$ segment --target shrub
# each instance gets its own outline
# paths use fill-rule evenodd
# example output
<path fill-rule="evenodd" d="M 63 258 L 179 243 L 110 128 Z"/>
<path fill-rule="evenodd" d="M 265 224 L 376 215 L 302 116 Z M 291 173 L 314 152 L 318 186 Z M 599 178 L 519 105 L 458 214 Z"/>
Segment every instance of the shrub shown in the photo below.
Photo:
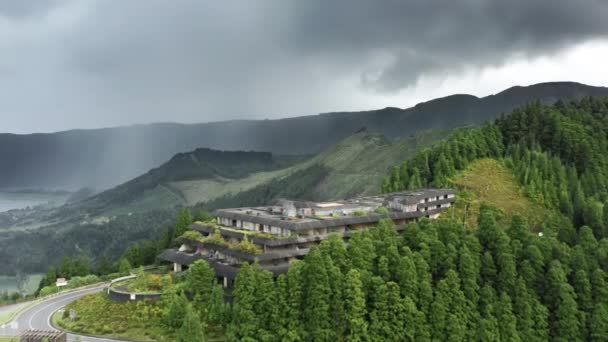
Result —
<path fill-rule="evenodd" d="M 41 289 L 40 294 L 41 297 L 47 296 L 51 294 L 57 293 L 59 292 L 59 288 L 57 286 L 53 285 L 49 286 L 48 286 Z"/>
<path fill-rule="evenodd" d="M 124 276 L 129 275 L 131 271 L 132 267 L 129 262 L 126 258 L 122 258 L 119 263 L 119 273 Z"/>
<path fill-rule="evenodd" d="M 117 273 L 113 273 L 105 275 L 100 276 L 99 280 L 100 279 L 102 281 L 107 281 L 112 280 L 118 278 L 122 276 L 123 275 L 118 272 Z"/>
<path fill-rule="evenodd" d="M 203 240 L 203 242 L 211 243 L 214 244 L 227 247 L 228 243 L 224 240 L 219 229 L 217 229 L 213 234 Z"/>
<path fill-rule="evenodd" d="M 383 207 L 377 207 L 379 208 L 375 209 L 375 213 L 383 215 L 389 214 L 389 210 L 387 208 Z"/>
<path fill-rule="evenodd" d="M 101 281 L 99 277 L 95 275 L 88 275 L 86 276 L 78 277 L 74 277 L 70 279 L 67 286 L 66 287 L 67 289 L 71 289 L 84 286 L 93 284 Z"/>
<path fill-rule="evenodd" d="M 246 253 L 253 254 L 257 255 L 262 254 L 262 250 L 256 245 L 250 241 L 248 240 L 246 236 L 244 236 L 243 240 L 237 244 L 230 246 L 235 249 Z"/>
<path fill-rule="evenodd" d="M 202 234 L 197 231 L 189 230 L 190 231 L 186 231 L 181 237 L 182 237 L 189 240 L 201 242 L 205 240 L 205 239 Z"/>
<path fill-rule="evenodd" d="M 355 210 L 353 213 L 354 216 L 365 216 L 369 214 L 366 211 L 362 210 Z"/>

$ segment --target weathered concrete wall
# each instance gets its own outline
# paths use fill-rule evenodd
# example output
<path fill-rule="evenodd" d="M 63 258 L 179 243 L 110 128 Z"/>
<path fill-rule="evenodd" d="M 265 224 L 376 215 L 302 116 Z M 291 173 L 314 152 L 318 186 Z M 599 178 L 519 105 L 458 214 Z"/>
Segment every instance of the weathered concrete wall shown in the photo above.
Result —
<path fill-rule="evenodd" d="M 119 292 L 114 290 L 111 287 L 108 291 L 109 298 L 113 301 L 118 303 L 135 302 L 146 300 L 156 301 L 160 300 L 161 295 L 160 293 L 156 294 L 135 294 Z"/>

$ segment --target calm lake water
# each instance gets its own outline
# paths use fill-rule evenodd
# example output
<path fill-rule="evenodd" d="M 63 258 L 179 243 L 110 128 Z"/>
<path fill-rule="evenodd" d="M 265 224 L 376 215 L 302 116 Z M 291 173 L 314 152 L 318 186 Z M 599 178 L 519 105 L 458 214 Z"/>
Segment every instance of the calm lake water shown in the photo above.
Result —
<path fill-rule="evenodd" d="M 13 276 L 6 276 L 0 275 L 0 292 L 7 291 L 12 293 L 18 290 L 17 283 L 17 278 Z M 25 292 L 28 294 L 35 292 L 37 288 L 39 283 L 43 276 L 43 274 L 31 274 L 27 276 L 27 280 L 25 286 Z"/>

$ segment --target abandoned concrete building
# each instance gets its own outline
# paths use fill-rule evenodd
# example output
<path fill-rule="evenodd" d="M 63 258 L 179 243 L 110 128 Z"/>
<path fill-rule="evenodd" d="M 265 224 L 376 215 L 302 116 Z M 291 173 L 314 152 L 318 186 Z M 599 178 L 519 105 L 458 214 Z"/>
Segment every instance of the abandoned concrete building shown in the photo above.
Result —
<path fill-rule="evenodd" d="M 174 272 L 182 272 L 191 264 L 200 259 L 206 260 L 215 270 L 219 280 L 227 287 L 231 287 L 241 265 L 246 262 L 258 262 L 260 266 L 276 275 L 287 272 L 291 263 L 304 257 L 312 247 L 327 239 L 330 234 L 337 234 L 347 241 L 353 232 L 373 228 L 381 219 L 391 219 L 399 231 L 405 229 L 407 224 L 422 218 L 434 219 L 449 208 L 455 200 L 455 191 L 447 189 L 426 189 L 422 190 L 394 193 L 330 202 L 318 202 L 279 200 L 274 205 L 262 207 L 248 207 L 217 210 L 214 214 L 215 222 L 198 222 L 191 225 L 189 231 L 177 240 L 182 244 L 178 250 L 167 250 L 159 255 L 159 259 L 173 263 Z"/>
<path fill-rule="evenodd" d="M 27 330 L 22 333 L 20 337 L 20 342 L 67 342 L 67 333 L 60 331 L 54 331 L 32 330 Z"/>

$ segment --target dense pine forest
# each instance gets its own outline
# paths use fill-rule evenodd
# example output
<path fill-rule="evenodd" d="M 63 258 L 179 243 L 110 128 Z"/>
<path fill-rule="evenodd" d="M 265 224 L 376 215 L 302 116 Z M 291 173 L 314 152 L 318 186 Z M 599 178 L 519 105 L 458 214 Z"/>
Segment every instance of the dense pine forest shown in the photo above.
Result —
<path fill-rule="evenodd" d="M 463 229 L 461 224 L 445 220 L 410 225 L 404 236 L 398 236 L 389 222 L 382 223 L 377 229 L 354 235 L 347 248 L 338 238 L 327 241 L 275 282 L 267 272 L 254 265 L 243 269 L 237 279 L 232 315 L 226 322 L 229 340 L 304 341 L 332 341 L 337 340 L 360 341 L 542 341 L 549 340 L 570 341 L 585 340 L 604 341 L 608 339 L 608 298 L 605 269 L 608 264 L 608 243 L 597 241 L 589 228 L 585 227 L 578 232 L 576 245 L 571 246 L 558 239 L 553 227 L 547 226 L 542 237 L 529 233 L 524 221 L 517 216 L 510 227 L 501 227 L 495 222 L 493 209 L 485 208 L 479 218 L 479 229 L 474 232 Z"/>
<path fill-rule="evenodd" d="M 412 224 L 401 236 L 394 232 L 391 222 L 384 222 L 376 229 L 354 234 L 347 246 L 337 237 L 326 241 L 276 280 L 257 265 L 244 267 L 237 278 L 232 306 L 226 306 L 224 314 L 208 313 L 205 303 L 194 305 L 205 322 L 225 328 L 229 340 L 257 341 L 464 341 L 559 341 L 608 341 L 608 288 L 606 284 L 608 265 L 607 215 L 604 210 L 608 194 L 604 175 L 608 174 L 608 100 L 584 99 L 578 102 L 545 106 L 538 103 L 529 105 L 480 128 L 457 131 L 451 138 L 421 152 L 395 169 L 384 184 L 384 192 L 431 186 L 451 186 L 450 178 L 478 158 L 495 158 L 509 167 L 520 181 L 527 196 L 553 210 L 555 215 L 541 225 L 539 234 L 530 232 L 525 219 L 516 215 L 509 226 L 501 226 L 496 220 L 500 210 L 485 206 L 481 208 L 476 231 L 449 217 Z"/>
<path fill-rule="evenodd" d="M 549 106 L 533 103 L 480 128 L 458 130 L 449 138 L 419 152 L 393 170 L 382 186 L 384 192 L 432 186 L 450 188 L 452 178 L 480 158 L 492 158 L 505 165 L 516 177 L 525 196 L 554 213 L 531 232 L 527 219 L 516 214 L 510 223 L 502 224 L 500 209 L 482 204 L 475 229 L 464 224 L 457 215 L 446 215 L 435 221 L 423 220 L 409 225 L 403 233 L 397 233 L 391 221 L 382 221 L 376 229 L 354 233 L 347 244 L 334 235 L 309 253 L 304 260 L 295 262 L 289 272 L 276 278 L 256 264 L 243 266 L 230 293 L 224 294 L 210 266 L 201 260 L 194 264 L 184 280 L 165 287 L 161 302 L 146 311 L 145 319 L 171 332 L 180 341 L 204 341 L 206 333 L 233 341 L 608 341 L 608 204 L 608 183 L 604 175 L 608 175 L 608 100 L 586 98 L 580 101 Z M 157 247 L 171 245 L 171 239 L 185 230 L 191 219 L 187 211 L 183 210 L 174 229 L 160 243 L 132 248 L 124 257 L 134 266 L 150 262 Z M 133 309 L 135 320 L 144 311 Z"/>

